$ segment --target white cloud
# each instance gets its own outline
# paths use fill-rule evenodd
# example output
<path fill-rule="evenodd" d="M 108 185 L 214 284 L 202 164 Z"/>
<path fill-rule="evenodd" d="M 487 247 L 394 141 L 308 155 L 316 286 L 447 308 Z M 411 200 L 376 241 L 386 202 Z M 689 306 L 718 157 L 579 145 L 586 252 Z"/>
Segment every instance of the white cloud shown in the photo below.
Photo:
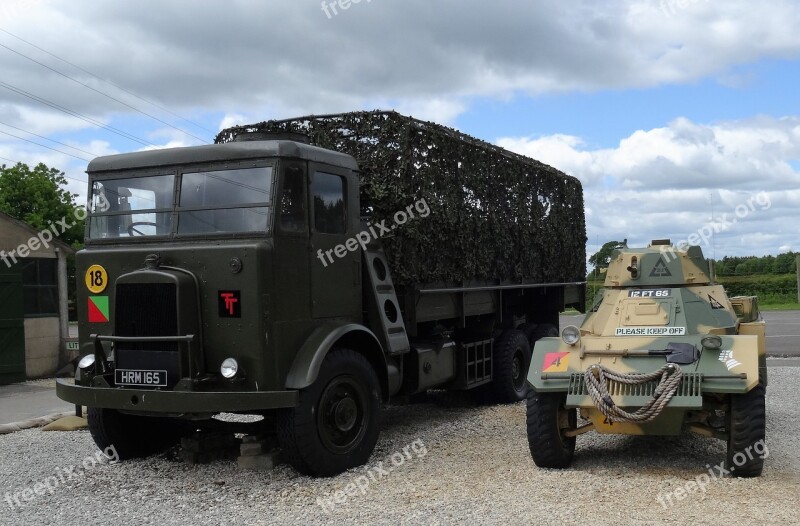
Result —
<path fill-rule="evenodd" d="M 259 120 L 237 113 L 228 113 L 230 114 L 225 114 L 219 125 L 220 130 L 239 125 L 247 124 L 252 123 Z"/>
<path fill-rule="evenodd" d="M 631 0 L 616 3 L 500 0 L 490 3 L 417 0 L 370 2 L 327 19 L 316 0 L 240 0 L 224 3 L 184 1 L 105 2 L 100 9 L 93 3 L 54 0 L 28 4 L 3 27 L 22 36 L 36 35 L 35 43 L 176 111 L 187 111 L 200 107 L 231 114 L 258 115 L 258 119 L 293 114 L 328 112 L 373 106 L 376 101 L 393 101 L 393 107 L 407 108 L 423 117 L 451 122 L 476 97 L 507 97 L 516 92 L 541 93 L 657 86 L 715 76 L 725 83 L 739 82 L 730 68 L 765 58 L 796 58 L 800 53 L 800 40 L 796 38 L 800 12 L 792 0 L 755 3 L 742 0 L 677 3 L 667 0 Z M 5 80 L 45 98 L 58 100 L 79 111 L 130 112 L 124 106 L 89 91 L 5 49 L 0 58 Z M 96 80 L 3 33 L 0 42 L 94 86 Z M 159 111 L 116 91 L 114 95 L 162 117 Z M 0 100 L 38 107 L 0 89 Z"/>
<path fill-rule="evenodd" d="M 77 2 L 66 0 L 3 0 L 0 16 L 4 28 L 174 112 L 208 117 L 221 126 L 313 113 L 329 113 L 364 108 L 394 108 L 423 119 L 452 124 L 479 99 L 507 100 L 513 96 L 654 87 L 712 78 L 727 86 L 748 86 L 758 79 L 736 67 L 763 60 L 798 59 L 800 15 L 796 0 L 775 0 L 768 3 L 743 0 L 631 0 L 605 3 L 588 0 L 493 1 L 417 0 L 364 2 L 328 20 L 317 0 L 233 0 L 224 3 L 189 0 L 121 2 Z M 593 148 L 580 137 L 564 134 L 500 139 L 500 143 L 580 177 L 585 185 L 590 245 L 624 237 L 643 244 L 651 237 L 685 237 L 700 228 L 712 214 L 728 212 L 762 190 L 770 193 L 772 208 L 750 216 L 714 240 L 739 253 L 773 251 L 800 244 L 794 215 L 800 204 L 798 181 L 800 150 L 800 118 L 762 116 L 740 121 L 705 124 L 682 119 L 631 134 L 613 148 Z M 197 141 L 84 88 L 6 49 L 0 49 L 2 81 L 106 123 L 133 123 L 128 131 L 164 147 L 193 144 Z M 128 150 L 140 147 L 0 86 L 0 121 L 44 135 L 79 133 L 80 139 L 64 141 L 97 154 L 113 153 L 118 141 Z M 1 32 L 0 42 L 197 135 L 197 129 Z M 0 156 L 31 163 L 44 162 L 82 180 L 86 163 L 0 136 Z"/>
<path fill-rule="evenodd" d="M 759 117 L 754 119 L 703 125 L 681 118 L 662 128 L 640 130 L 621 140 L 616 148 L 588 149 L 581 139 L 573 136 L 557 135 L 534 138 L 501 138 L 496 142 L 501 146 L 555 166 L 579 178 L 584 183 L 590 254 L 607 240 L 628 238 L 631 243 L 641 244 L 657 238 L 685 239 L 712 223 L 732 222 L 714 235 L 714 244 L 709 249 L 732 255 L 775 253 L 800 242 L 800 233 L 796 228 L 796 211 L 800 203 L 800 174 L 790 164 L 800 157 L 800 137 L 797 133 L 800 117 L 775 119 Z"/>

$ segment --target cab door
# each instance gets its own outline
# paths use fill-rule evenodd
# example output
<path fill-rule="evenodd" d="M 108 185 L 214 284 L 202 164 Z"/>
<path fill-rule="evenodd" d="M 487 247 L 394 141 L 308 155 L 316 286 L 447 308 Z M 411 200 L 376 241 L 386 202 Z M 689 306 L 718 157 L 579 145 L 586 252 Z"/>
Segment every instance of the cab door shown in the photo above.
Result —
<path fill-rule="evenodd" d="M 274 296 L 273 301 L 277 302 L 275 310 L 271 317 L 278 322 L 300 322 L 309 320 L 311 307 L 310 301 L 309 264 L 307 256 L 309 242 L 308 209 L 306 163 L 301 161 L 281 161 L 274 237 L 275 250 L 274 263 Z"/>
<path fill-rule="evenodd" d="M 330 166 L 310 164 L 309 197 L 309 208 L 311 213 L 310 260 L 312 318 L 326 318 L 343 317 L 356 320 L 361 318 L 361 259 L 360 248 L 355 241 L 358 207 L 357 181 L 350 170 Z"/>

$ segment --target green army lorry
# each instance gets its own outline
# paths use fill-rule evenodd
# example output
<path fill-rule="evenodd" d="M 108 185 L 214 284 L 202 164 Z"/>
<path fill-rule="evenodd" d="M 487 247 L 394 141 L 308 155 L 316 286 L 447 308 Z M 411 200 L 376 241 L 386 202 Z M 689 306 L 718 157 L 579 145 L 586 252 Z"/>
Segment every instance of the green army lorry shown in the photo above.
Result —
<path fill-rule="evenodd" d="M 719 468 L 737 477 L 760 476 L 768 451 L 765 441 L 767 375 L 764 320 L 760 316 L 756 297 L 728 297 L 723 287 L 713 281 L 713 262 L 705 259 L 699 246 L 674 248 L 668 240 L 656 240 L 647 248 L 624 248 L 613 253 L 605 281 L 581 327 L 563 327 L 561 337 L 547 337 L 536 342 L 528 378 L 533 388 L 527 400 L 527 429 L 531 455 L 538 467 L 563 468 L 571 465 L 578 435 L 591 431 L 608 434 L 675 436 L 688 431 L 727 442 L 726 468 Z"/>
<path fill-rule="evenodd" d="M 525 400 L 532 341 L 557 333 L 558 315 L 565 307 L 584 305 L 585 233 L 581 183 L 548 166 L 437 125 L 386 112 L 363 112 L 267 122 L 223 131 L 213 145 L 149 151 L 96 158 L 88 166 L 90 198 L 85 249 L 77 254 L 79 337 L 82 354 L 74 384 L 60 380 L 57 393 L 64 400 L 88 407 L 90 430 L 99 447 L 115 446 L 121 458 L 148 455 L 175 444 L 183 432 L 219 427 L 218 413 L 263 414 L 261 433 L 274 433 L 288 461 L 303 473 L 326 476 L 366 463 L 378 439 L 381 404 L 393 399 L 404 400 L 431 389 L 470 390 L 499 402 Z"/>

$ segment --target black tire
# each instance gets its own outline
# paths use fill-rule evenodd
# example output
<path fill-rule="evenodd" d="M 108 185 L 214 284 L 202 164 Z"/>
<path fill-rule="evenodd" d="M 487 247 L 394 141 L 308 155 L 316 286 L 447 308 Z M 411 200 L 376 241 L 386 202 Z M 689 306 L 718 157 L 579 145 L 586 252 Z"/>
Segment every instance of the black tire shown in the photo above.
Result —
<path fill-rule="evenodd" d="M 180 441 L 181 434 L 180 429 L 176 422 L 168 418 L 133 416 L 111 409 L 89 407 L 87 416 L 89 431 L 97 447 L 104 451 L 113 448 L 119 460 L 125 460 L 145 457 L 163 452 L 175 445 Z"/>
<path fill-rule="evenodd" d="M 321 476 L 332 476 L 366 463 L 372 453 L 378 438 L 381 399 L 379 383 L 376 373 L 366 358 L 353 350 L 342 348 L 335 348 L 325 357 L 317 380 L 309 387 L 299 392 L 299 405 L 295 408 L 278 411 L 277 421 L 278 439 L 289 463 L 298 471 L 306 475 Z"/>
<path fill-rule="evenodd" d="M 525 399 L 529 390 L 529 386 L 526 380 L 531 358 L 531 349 L 527 337 L 521 330 L 507 330 L 494 342 L 491 393 L 496 401 L 502 403 L 512 403 L 521 401 Z"/>
<path fill-rule="evenodd" d="M 732 477 L 756 477 L 762 474 L 764 463 L 764 455 L 766 451 L 765 436 L 766 422 L 765 389 L 764 384 L 761 382 L 748 393 L 731 395 L 728 428 L 729 433 L 726 463 Z M 762 455 L 756 453 L 760 448 Z"/>
<path fill-rule="evenodd" d="M 565 437 L 563 433 L 564 429 L 575 429 L 577 425 L 577 410 L 565 408 L 566 393 L 538 393 L 532 388 L 527 396 L 527 433 L 530 452 L 535 464 L 541 468 L 566 468 L 571 464 L 576 446 L 576 437 Z"/>
<path fill-rule="evenodd" d="M 528 339 L 531 349 L 533 349 L 534 344 L 536 340 L 535 336 L 538 325 L 534 323 L 526 323 L 520 324 L 516 329 L 521 331 L 525 334 Z"/>
<path fill-rule="evenodd" d="M 554 325 L 545 323 L 538 325 L 533 333 L 531 341 L 531 348 L 533 349 L 535 342 L 542 338 L 547 337 L 555 337 L 559 336 L 558 328 Z"/>

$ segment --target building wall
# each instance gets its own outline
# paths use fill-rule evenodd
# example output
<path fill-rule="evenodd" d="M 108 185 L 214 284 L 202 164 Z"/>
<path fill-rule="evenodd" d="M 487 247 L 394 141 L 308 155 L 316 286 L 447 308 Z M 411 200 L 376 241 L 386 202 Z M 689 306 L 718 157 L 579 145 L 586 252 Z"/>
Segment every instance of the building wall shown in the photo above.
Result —
<path fill-rule="evenodd" d="M 22 245 L 27 245 L 30 239 L 36 238 L 35 233 L 8 221 L 4 221 L 0 218 L 0 249 L 8 253 L 15 251 Z M 35 251 L 30 251 L 25 257 L 46 258 L 57 258 L 56 254 L 52 243 L 48 249 L 40 245 Z M 19 254 L 15 252 L 15 256 L 19 259 Z"/>
<path fill-rule="evenodd" d="M 51 376 L 58 370 L 59 362 L 60 336 L 59 317 L 41 317 L 39 318 L 28 318 L 24 319 L 25 336 L 26 374 L 28 378 L 34 378 L 46 376 Z"/>
<path fill-rule="evenodd" d="M 38 231 L 10 218 L 4 214 L 0 214 L 0 249 L 6 253 L 1 255 L 11 264 L 11 255 L 17 258 L 39 258 L 58 259 L 59 310 L 63 319 L 57 316 L 24 318 L 26 369 L 26 373 L 29 378 L 33 378 L 53 375 L 63 363 L 66 357 L 62 351 L 61 338 L 68 336 L 66 269 L 66 255 L 73 252 L 71 248 L 59 242 L 60 249 L 55 246 L 56 242 L 52 240 L 46 248 L 37 237 Z M 30 239 L 38 239 L 33 244 L 36 250 L 30 250 Z M 21 245 L 26 245 L 22 253 L 18 250 Z M 6 265 L 5 260 L 0 260 L 0 265 Z"/>

